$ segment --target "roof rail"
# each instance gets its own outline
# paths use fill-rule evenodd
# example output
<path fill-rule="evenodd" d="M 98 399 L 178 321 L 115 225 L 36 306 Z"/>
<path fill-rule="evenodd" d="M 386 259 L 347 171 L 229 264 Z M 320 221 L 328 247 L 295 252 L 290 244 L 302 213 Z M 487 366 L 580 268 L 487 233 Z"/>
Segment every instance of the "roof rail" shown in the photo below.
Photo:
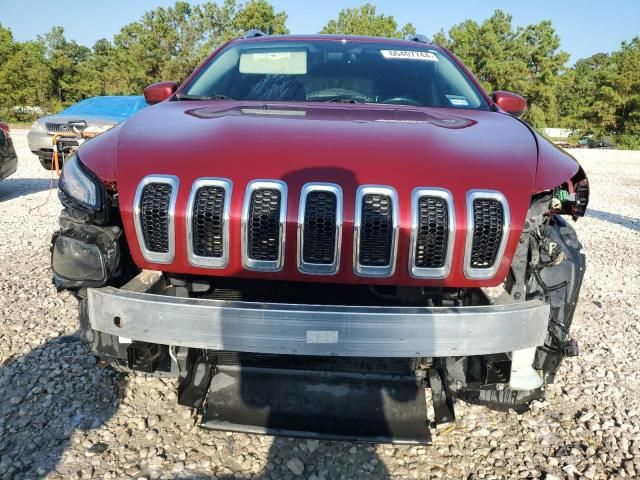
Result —
<path fill-rule="evenodd" d="M 267 36 L 267 34 L 262 31 L 258 29 L 253 29 L 249 30 L 245 33 L 243 38 L 247 39 L 248 38 L 254 38 L 258 37 Z"/>
<path fill-rule="evenodd" d="M 427 36 L 422 34 L 410 34 L 405 37 L 405 40 L 423 43 L 431 43 L 431 42 Z"/>

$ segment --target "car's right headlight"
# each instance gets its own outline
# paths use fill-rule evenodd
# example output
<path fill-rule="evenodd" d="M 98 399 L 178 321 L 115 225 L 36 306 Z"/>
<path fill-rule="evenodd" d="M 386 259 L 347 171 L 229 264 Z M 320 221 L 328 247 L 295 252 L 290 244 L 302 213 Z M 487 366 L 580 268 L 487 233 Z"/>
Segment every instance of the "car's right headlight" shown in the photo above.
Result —
<path fill-rule="evenodd" d="M 59 182 L 59 187 L 63 193 L 72 198 L 83 206 L 95 211 L 100 210 L 101 206 L 101 191 L 96 179 L 92 178 L 88 170 L 81 162 L 77 154 L 76 152 L 64 160 L 64 164 Z"/>

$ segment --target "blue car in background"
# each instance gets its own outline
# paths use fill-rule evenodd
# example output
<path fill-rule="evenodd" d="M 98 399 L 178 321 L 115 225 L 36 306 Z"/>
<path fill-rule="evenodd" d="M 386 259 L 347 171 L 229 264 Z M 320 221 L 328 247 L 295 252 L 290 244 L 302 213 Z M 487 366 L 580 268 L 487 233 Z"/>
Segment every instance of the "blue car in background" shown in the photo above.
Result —
<path fill-rule="evenodd" d="M 142 95 L 134 96 L 100 96 L 88 98 L 77 103 L 56 114 L 43 117 L 34 122 L 28 135 L 28 142 L 30 150 L 38 157 L 43 167 L 48 170 L 52 169 L 53 143 L 53 136 L 57 134 L 74 134 L 73 124 L 86 122 L 85 134 L 93 136 L 103 132 L 109 129 L 133 115 L 147 105 Z M 76 139 L 77 144 L 82 143 L 83 139 Z"/>

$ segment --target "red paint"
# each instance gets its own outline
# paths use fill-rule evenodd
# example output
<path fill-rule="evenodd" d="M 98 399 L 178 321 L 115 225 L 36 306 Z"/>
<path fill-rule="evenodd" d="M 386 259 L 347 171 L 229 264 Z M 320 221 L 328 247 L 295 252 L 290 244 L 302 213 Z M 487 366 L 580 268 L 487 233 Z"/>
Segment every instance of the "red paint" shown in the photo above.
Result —
<path fill-rule="evenodd" d="M 497 91 L 492 93 L 492 98 L 495 104 L 503 111 L 518 118 L 520 118 L 524 113 L 526 109 L 527 103 L 523 97 L 508 91 Z"/>
<path fill-rule="evenodd" d="M 7 136 L 9 135 L 10 131 L 10 129 L 8 124 L 3 122 L 0 122 L 0 130 L 3 130 Z"/>
<path fill-rule="evenodd" d="M 536 193 L 552 189 L 570 179 L 577 173 L 580 168 L 579 163 L 568 153 L 543 137 L 538 134 L 534 134 L 538 144 L 538 162 L 534 192 Z"/>
<path fill-rule="evenodd" d="M 119 134 L 121 130 L 122 123 L 84 143 L 78 153 L 82 162 L 94 173 L 100 178 L 107 189 L 113 191 L 117 191 L 116 164 L 116 153 L 119 143 Z"/>
<path fill-rule="evenodd" d="M 146 102 L 151 105 L 161 102 L 165 100 L 171 96 L 177 89 L 177 84 L 173 82 L 159 82 L 148 86 L 144 90 L 144 97 Z"/>
<path fill-rule="evenodd" d="M 575 172 L 578 164 L 568 156 L 560 156 L 540 138 L 536 139 L 528 127 L 516 119 L 498 112 L 440 108 L 425 108 L 400 106 L 210 101 L 206 102 L 163 102 L 142 111 L 119 126 L 81 146 L 81 160 L 108 184 L 117 189 L 125 234 L 135 263 L 140 267 L 179 273 L 328 282 L 465 287 L 497 285 L 504 280 L 521 233 L 532 193 L 553 187 L 568 180 Z M 303 275 L 296 270 L 296 229 L 301 187 L 308 182 L 329 182 L 341 185 L 344 195 L 344 218 L 341 263 L 338 274 L 333 276 Z M 390 185 L 398 191 L 400 223 L 399 245 L 395 276 L 383 280 L 355 276 L 352 269 L 354 202 L 357 187 L 363 184 Z M 253 179 L 275 179 L 285 181 L 289 188 L 284 271 L 275 273 L 248 272 L 241 265 L 240 220 L 245 187 Z M 415 280 L 408 275 L 411 191 L 416 187 L 441 187 L 450 190 L 454 198 L 457 225 L 451 274 L 444 280 Z M 221 270 L 192 267 L 187 261 L 185 211 L 191 185 L 198 177 L 224 177 L 233 181 L 230 228 L 230 264 Z M 489 280 L 467 280 L 463 273 L 466 226 L 465 195 L 470 189 L 488 189 L 501 191 L 510 202 L 511 228 L 504 257 L 496 276 Z M 169 174 L 179 176 L 180 183 L 176 212 L 176 257 L 171 265 L 154 265 L 143 260 L 136 238 L 132 212 L 136 186 L 148 174 Z M 270 111 L 281 109 L 284 113 L 277 115 L 256 114 L 265 107 Z M 278 37 L 262 37 L 245 41 L 274 41 Z M 376 42 L 380 40 L 364 38 L 352 41 Z M 343 37 L 320 37 L 329 42 Z M 404 41 L 384 40 L 407 45 Z"/>

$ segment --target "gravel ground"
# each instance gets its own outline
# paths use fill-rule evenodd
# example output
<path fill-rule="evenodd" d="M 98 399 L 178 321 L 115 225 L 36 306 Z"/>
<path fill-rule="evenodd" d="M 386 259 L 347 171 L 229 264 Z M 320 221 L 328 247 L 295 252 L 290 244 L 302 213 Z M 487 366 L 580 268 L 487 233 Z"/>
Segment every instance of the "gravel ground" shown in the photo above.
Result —
<path fill-rule="evenodd" d="M 493 412 L 483 407 L 457 404 L 458 423 L 438 434 L 432 448 L 298 440 L 200 430 L 189 409 L 177 406 L 174 381 L 122 376 L 96 364 L 77 339 L 76 301 L 68 293 L 58 294 L 51 285 L 49 269 L 49 240 L 60 208 L 55 191 L 49 194 L 50 178 L 27 148 L 26 131 L 13 132 L 20 163 L 18 173 L 0 184 L 0 478 L 268 478 L 347 479 L 368 476 L 380 478 L 634 478 L 640 474 L 640 353 L 640 219 L 640 152 L 608 151 L 576 151 L 592 182 L 592 201 L 587 217 L 576 224 L 588 256 L 588 268 L 572 332 L 581 344 L 581 355 L 564 363 L 555 385 L 547 387 L 547 400 L 523 415 Z"/>

